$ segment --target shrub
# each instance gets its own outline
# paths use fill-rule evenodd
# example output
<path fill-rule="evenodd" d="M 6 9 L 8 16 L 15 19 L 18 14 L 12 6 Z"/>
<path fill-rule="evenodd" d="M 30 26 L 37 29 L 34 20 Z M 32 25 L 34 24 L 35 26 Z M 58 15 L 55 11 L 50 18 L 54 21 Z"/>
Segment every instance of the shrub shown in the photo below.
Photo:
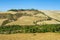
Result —
<path fill-rule="evenodd" d="M 15 9 L 11 9 L 7 11 L 13 11 L 17 12 L 19 10 Z"/>
<path fill-rule="evenodd" d="M 25 26 L 14 25 L 2 26 L 0 28 L 0 34 L 6 34 L 19 33 L 39 33 L 52 32 L 60 32 L 60 24 L 51 24 L 47 25 L 48 24 L 44 25 L 38 26 L 37 25 Z"/>
<path fill-rule="evenodd" d="M 14 15 L 18 18 L 22 16 L 24 14 L 22 13 L 17 13 Z"/>

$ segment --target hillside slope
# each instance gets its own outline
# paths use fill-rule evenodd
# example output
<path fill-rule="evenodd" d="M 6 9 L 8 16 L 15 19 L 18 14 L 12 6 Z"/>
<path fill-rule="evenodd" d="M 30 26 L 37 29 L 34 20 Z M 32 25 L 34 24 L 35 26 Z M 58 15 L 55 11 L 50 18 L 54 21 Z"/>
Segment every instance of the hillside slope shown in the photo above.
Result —
<path fill-rule="evenodd" d="M 50 16 L 50 17 L 60 21 L 60 11 L 58 10 L 52 10 L 54 11 L 50 10 L 40 10 L 43 12 L 47 15 Z"/>
<path fill-rule="evenodd" d="M 53 11 L 49 10 L 51 11 L 47 10 L 42 10 L 38 11 L 25 11 L 13 12 L 9 11 L 8 10 L 7 15 L 5 13 L 1 14 L 1 11 L 0 14 L 2 15 L 2 19 L 5 15 L 7 19 L 10 23 L 5 24 L 7 25 L 39 25 L 43 24 L 41 25 L 46 24 L 60 24 L 60 11 Z"/>
<path fill-rule="evenodd" d="M 41 18 L 36 17 L 24 16 L 21 17 L 17 19 L 19 20 L 6 24 L 7 25 L 34 25 L 34 23 L 33 22 L 40 19 Z"/>

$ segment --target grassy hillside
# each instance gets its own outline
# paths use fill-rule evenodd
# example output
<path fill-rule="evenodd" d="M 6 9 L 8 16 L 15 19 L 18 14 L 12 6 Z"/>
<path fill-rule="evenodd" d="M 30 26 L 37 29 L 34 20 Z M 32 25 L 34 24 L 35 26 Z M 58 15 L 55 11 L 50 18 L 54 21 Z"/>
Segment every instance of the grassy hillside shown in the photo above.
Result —
<path fill-rule="evenodd" d="M 32 16 L 34 17 L 27 16 L 23 16 L 19 18 L 17 19 L 19 20 L 6 24 L 7 25 L 36 25 L 32 22 L 36 22 L 34 21 L 39 20 L 41 19 L 38 17 L 36 17 Z"/>
<path fill-rule="evenodd" d="M 52 10 L 54 11 L 50 10 L 40 10 L 43 12 L 47 15 L 54 19 L 59 20 L 60 22 L 60 10 Z"/>
<path fill-rule="evenodd" d="M 43 25 L 43 24 L 60 24 L 60 16 L 59 16 L 60 15 L 60 12 L 59 11 L 50 11 L 48 10 L 46 11 L 46 10 L 41 10 L 41 11 L 35 9 L 18 9 L 18 10 L 17 9 L 12 9 L 4 13 L 4 12 L 0 12 L 0 19 L 7 19 L 8 22 L 6 22 L 6 20 L 3 22 L 3 25 Z M 6 23 L 5 22 L 6 22 Z"/>
<path fill-rule="evenodd" d="M 52 11 L 46 10 L 48 11 L 44 10 L 39 10 L 41 11 L 34 9 L 17 9 L 19 10 L 15 9 L 12 9 L 6 12 L 0 12 L 0 40 L 60 40 L 60 11 Z"/>
<path fill-rule="evenodd" d="M 2 25 L 5 20 L 8 20 L 6 19 L 0 19 L 0 27 Z"/>

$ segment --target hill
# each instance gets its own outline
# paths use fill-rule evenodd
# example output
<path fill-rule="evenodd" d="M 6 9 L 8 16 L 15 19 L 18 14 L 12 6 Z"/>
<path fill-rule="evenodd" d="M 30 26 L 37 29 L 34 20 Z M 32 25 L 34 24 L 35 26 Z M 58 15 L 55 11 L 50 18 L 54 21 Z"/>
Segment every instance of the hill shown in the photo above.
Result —
<path fill-rule="evenodd" d="M 54 11 L 52 10 L 34 10 L 33 9 L 31 10 L 26 9 L 28 10 L 21 10 L 23 9 L 20 10 L 16 11 L 18 10 L 14 10 L 10 11 L 12 10 L 5 12 L 0 12 L 0 19 L 8 19 L 7 20 L 9 22 L 5 23 L 4 22 L 6 22 L 6 20 L 2 23 L 4 24 L 2 25 L 37 25 L 50 24 L 60 24 L 60 11 L 58 10 L 59 11 L 55 10 Z"/>
<path fill-rule="evenodd" d="M 54 19 L 59 20 L 60 22 L 60 10 L 40 10 L 43 12 L 47 15 Z"/>

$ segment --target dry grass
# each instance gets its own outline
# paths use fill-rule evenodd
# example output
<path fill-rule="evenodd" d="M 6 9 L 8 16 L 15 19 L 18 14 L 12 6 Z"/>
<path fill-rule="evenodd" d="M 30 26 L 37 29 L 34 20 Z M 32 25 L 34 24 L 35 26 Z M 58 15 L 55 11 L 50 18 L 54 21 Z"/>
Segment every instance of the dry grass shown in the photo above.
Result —
<path fill-rule="evenodd" d="M 45 15 L 51 16 L 50 17 L 55 19 L 60 20 L 60 11 L 55 11 L 43 10 L 39 10 L 43 12 L 46 14 L 46 15 L 43 14 L 39 13 L 35 15 L 32 14 L 36 13 L 38 12 L 32 11 L 21 11 L 18 13 L 25 13 L 33 15 L 34 16 L 24 16 L 20 17 L 17 21 L 14 21 L 10 23 L 9 23 L 5 25 L 34 25 L 33 21 L 34 22 L 38 20 L 42 20 L 43 18 L 43 20 L 47 19 L 47 16 Z M 49 20 L 51 21 L 46 21 L 38 22 L 38 24 L 46 24 L 44 23 L 49 24 L 60 24 L 60 22 L 58 22 L 55 20 Z M 8 11 L 10 12 L 6 12 L 6 13 L 10 13 L 15 14 L 17 12 Z M 5 13 L 4 11 L 3 13 Z M 0 11 L 0 13 L 1 13 L 1 12 Z"/>
<path fill-rule="evenodd" d="M 36 17 L 24 16 L 21 17 L 16 21 L 6 24 L 7 25 L 34 25 L 34 23 L 33 22 L 37 20 L 40 20 L 40 18 Z"/>
<path fill-rule="evenodd" d="M 0 14 L 4 13 L 2 14 L 7 14 L 11 13 L 12 14 L 16 14 L 18 12 L 9 11 L 5 12 L 0 12 Z"/>
<path fill-rule="evenodd" d="M 44 21 L 40 22 L 38 22 L 36 23 L 40 25 L 41 24 L 60 24 L 60 22 L 57 21 L 53 19 L 53 20 Z"/>
<path fill-rule="evenodd" d="M 35 11 L 21 11 L 18 13 L 24 13 L 31 14 L 32 15 L 36 13 Z"/>
<path fill-rule="evenodd" d="M 0 27 L 2 25 L 3 21 L 8 20 L 6 19 L 0 19 Z"/>
<path fill-rule="evenodd" d="M 4 34 L 0 34 L 0 40 L 60 40 L 60 34 L 58 33 L 35 33 L 37 34 L 29 33 L 25 33 L 27 34 L 21 33 L 23 34 L 10 34 L 6 35 Z"/>
<path fill-rule="evenodd" d="M 40 10 L 43 12 L 47 15 L 51 17 L 52 18 L 56 19 L 60 21 L 60 11 L 56 11 L 44 10 Z"/>

